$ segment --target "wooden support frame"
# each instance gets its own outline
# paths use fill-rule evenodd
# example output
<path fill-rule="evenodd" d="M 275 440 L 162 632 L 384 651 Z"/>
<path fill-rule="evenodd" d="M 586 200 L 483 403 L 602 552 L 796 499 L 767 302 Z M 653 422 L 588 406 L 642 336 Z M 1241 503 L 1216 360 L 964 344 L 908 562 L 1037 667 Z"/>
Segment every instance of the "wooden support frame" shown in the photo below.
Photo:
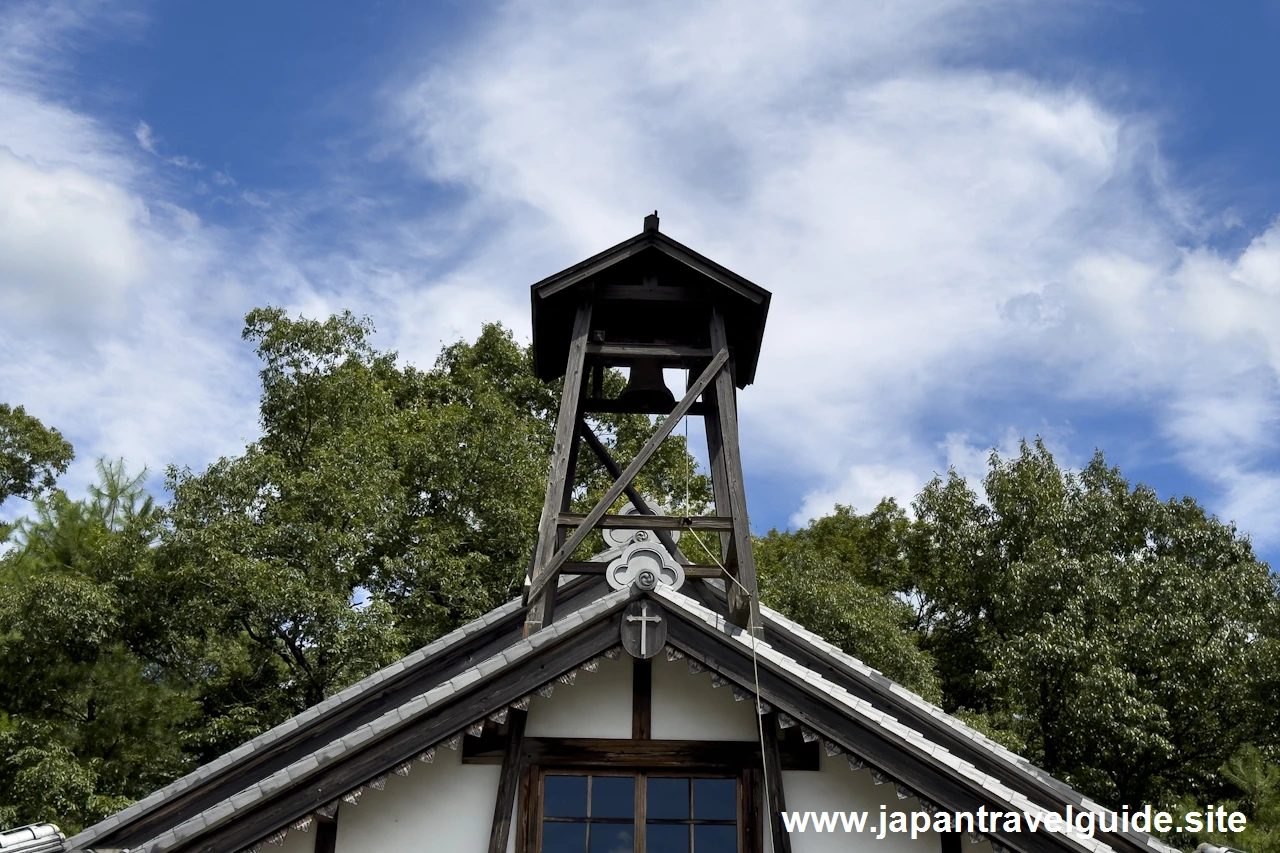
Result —
<path fill-rule="evenodd" d="M 725 565 L 732 578 L 726 582 L 730 620 L 742 627 L 748 627 L 759 636 L 763 630 L 758 601 L 756 571 L 751 541 L 738 437 L 736 401 L 736 390 L 731 368 L 716 375 L 712 393 L 716 416 L 708 419 L 708 441 L 713 460 L 713 488 L 717 475 L 724 478 L 723 484 L 714 489 L 718 514 L 733 518 L 733 528 L 723 549 Z M 728 348 L 724 315 L 719 307 L 713 305 L 711 313 L 710 335 L 713 348 Z M 721 504 L 722 495 L 727 501 L 727 506 Z M 714 432 L 716 440 L 713 446 L 711 438 Z"/>
<path fill-rule="evenodd" d="M 571 536 L 546 563 L 539 562 L 535 569 L 528 597 L 531 602 L 538 599 L 559 574 L 560 567 L 595 528 L 601 519 L 656 451 L 659 445 L 667 438 L 695 401 L 722 372 L 729 360 L 728 348 L 722 348 L 690 387 L 683 398 L 658 428 L 631 462 Z M 566 376 L 566 388 L 570 382 Z M 565 415 L 562 408 L 561 419 Z M 540 547 L 543 540 L 540 534 Z"/>
<path fill-rule="evenodd" d="M 526 710 L 510 709 L 508 717 L 508 730 L 488 849 L 488 853 L 505 853 L 511 830 L 513 811 L 516 805 L 517 791 L 523 766 L 522 756 L 524 744 L 524 737 L 528 715 Z"/>
<path fill-rule="evenodd" d="M 567 501 L 572 488 L 585 374 L 586 352 L 592 316 L 592 298 L 588 289 L 583 294 L 576 314 L 563 386 L 551 462 L 528 593 L 526 598 L 529 608 L 525 626 L 526 637 L 550 622 L 554 613 L 554 587 L 548 589 L 547 576 L 558 542 L 556 520 L 558 513 L 568 508 Z"/>

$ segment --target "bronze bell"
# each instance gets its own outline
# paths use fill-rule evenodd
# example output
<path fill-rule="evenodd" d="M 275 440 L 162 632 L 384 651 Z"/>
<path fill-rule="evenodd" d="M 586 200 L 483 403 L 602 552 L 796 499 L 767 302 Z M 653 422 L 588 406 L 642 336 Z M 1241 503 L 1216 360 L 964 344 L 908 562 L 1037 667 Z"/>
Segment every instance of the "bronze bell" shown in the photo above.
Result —
<path fill-rule="evenodd" d="M 631 363 L 628 384 L 619 397 L 619 401 L 642 412 L 649 413 L 668 413 L 675 405 L 674 395 L 664 382 L 662 360 L 655 358 L 638 358 Z"/>

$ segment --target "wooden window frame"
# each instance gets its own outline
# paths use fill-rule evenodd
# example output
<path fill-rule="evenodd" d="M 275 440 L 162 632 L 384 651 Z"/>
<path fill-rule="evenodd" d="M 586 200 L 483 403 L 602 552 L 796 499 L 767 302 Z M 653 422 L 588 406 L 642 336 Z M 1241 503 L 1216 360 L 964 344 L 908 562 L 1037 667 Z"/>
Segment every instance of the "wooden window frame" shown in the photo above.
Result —
<path fill-rule="evenodd" d="M 564 766 L 556 764 L 530 764 L 526 771 L 527 781 L 521 787 L 528 795 L 521 804 L 522 819 L 517 830 L 516 853 L 541 853 L 542 842 L 543 808 L 546 775 L 599 777 L 606 776 L 631 778 L 635 780 L 635 800 L 632 819 L 634 853 L 644 853 L 646 844 L 647 810 L 647 780 L 651 777 L 697 779 L 732 779 L 735 783 L 735 814 L 732 825 L 737 829 L 737 853 L 760 853 L 759 800 L 760 792 L 751 769 L 724 765 L 695 767 L 618 767 Z M 692 815 L 687 819 L 672 819 L 671 823 L 686 826 L 709 825 L 728 826 L 726 819 L 696 819 Z M 580 820 L 551 818 L 551 822 L 590 823 L 588 818 Z M 609 819 L 599 823 L 625 825 L 625 819 Z"/>

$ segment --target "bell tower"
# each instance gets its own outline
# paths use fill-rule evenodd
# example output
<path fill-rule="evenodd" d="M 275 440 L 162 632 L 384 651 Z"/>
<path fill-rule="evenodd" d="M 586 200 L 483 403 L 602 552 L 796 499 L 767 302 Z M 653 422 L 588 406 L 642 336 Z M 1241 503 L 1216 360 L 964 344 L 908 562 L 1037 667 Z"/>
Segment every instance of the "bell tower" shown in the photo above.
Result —
<path fill-rule="evenodd" d="M 636 565 L 625 576 L 646 589 L 659 582 L 662 564 L 674 560 L 680 578 L 721 578 L 725 582 L 730 620 L 741 627 L 760 627 L 755 572 L 739 449 L 736 392 L 753 382 L 771 293 L 661 233 L 656 212 L 644 218 L 644 230 L 638 235 L 531 286 L 535 371 L 546 382 L 564 376 L 546 492 L 525 597 L 530 605 L 526 635 L 553 620 L 557 582 L 561 574 L 602 571 L 601 563 L 572 563 L 568 558 L 594 529 L 638 531 L 634 539 L 643 539 L 652 531 L 662 548 L 624 550 L 614 565 L 634 554 Z M 684 417 L 692 415 L 704 417 L 716 515 L 683 518 L 658 514 L 632 485 L 637 474 Z M 666 415 L 651 438 L 625 467 L 617 463 L 584 419 L 588 414 L 605 412 Z M 585 516 L 569 513 L 577 457 L 582 443 L 595 452 L 615 483 Z M 709 565 L 691 563 L 679 549 L 672 533 L 689 530 L 719 533 L 719 560 Z M 602 397 L 603 371 L 611 366 L 629 368 L 629 386 L 616 398 Z M 690 379 L 679 401 L 662 380 L 664 368 L 688 368 Z M 609 515 L 609 508 L 625 494 L 638 515 Z"/>

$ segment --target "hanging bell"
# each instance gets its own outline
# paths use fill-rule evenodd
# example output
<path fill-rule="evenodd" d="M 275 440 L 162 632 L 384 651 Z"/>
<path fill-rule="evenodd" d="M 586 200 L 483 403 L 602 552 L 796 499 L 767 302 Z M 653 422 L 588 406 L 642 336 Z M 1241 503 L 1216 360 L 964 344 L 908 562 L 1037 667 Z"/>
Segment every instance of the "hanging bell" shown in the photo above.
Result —
<path fill-rule="evenodd" d="M 663 379 L 663 368 L 661 360 L 656 358 L 638 358 L 631 364 L 628 384 L 619 397 L 620 401 L 640 412 L 649 413 L 669 413 L 675 404 L 675 398 Z"/>

